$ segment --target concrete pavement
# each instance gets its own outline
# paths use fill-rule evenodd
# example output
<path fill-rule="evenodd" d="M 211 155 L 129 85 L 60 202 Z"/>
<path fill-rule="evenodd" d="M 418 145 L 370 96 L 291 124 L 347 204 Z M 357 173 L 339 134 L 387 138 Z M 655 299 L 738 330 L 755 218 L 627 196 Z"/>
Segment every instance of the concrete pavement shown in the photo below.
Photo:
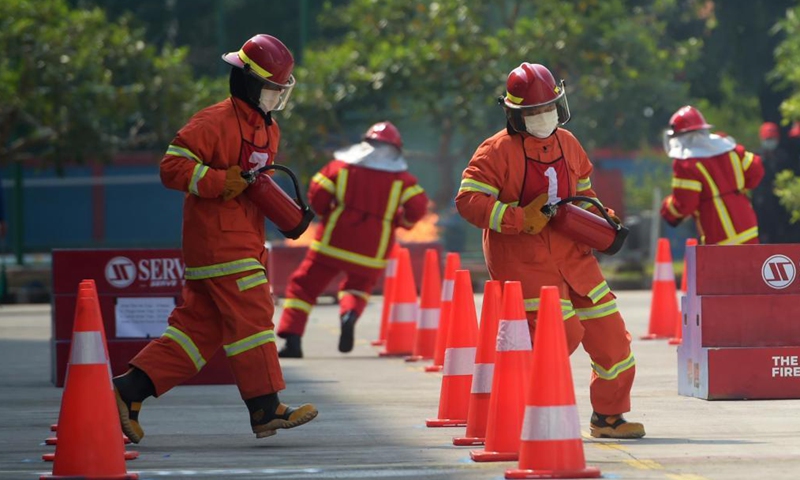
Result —
<path fill-rule="evenodd" d="M 147 435 L 141 444 L 127 447 L 141 452 L 139 459 L 127 463 L 129 471 L 137 471 L 142 479 L 168 478 L 239 479 L 262 478 L 289 479 L 499 479 L 515 462 L 479 464 L 470 462 L 468 448 L 452 446 L 451 437 L 463 434 L 463 428 L 426 429 L 424 419 L 436 416 L 441 375 L 422 372 L 423 364 L 408 364 L 399 359 L 380 358 L 368 342 L 377 336 L 381 298 L 375 297 L 357 329 L 358 343 L 350 356 L 337 352 L 338 326 L 336 305 L 325 304 L 315 308 L 304 343 L 306 359 L 283 362 L 288 388 L 280 397 L 285 403 L 315 402 L 321 413 L 312 423 L 259 441 L 250 433 L 246 410 L 234 386 L 181 386 L 159 398 L 146 401 L 140 417 Z M 601 468 L 604 478 L 659 480 L 800 479 L 800 402 L 795 400 L 713 402 L 677 396 L 676 348 L 663 341 L 638 341 L 647 328 L 650 292 L 620 291 L 619 304 L 633 337 L 638 372 L 633 394 L 633 410 L 627 418 L 645 423 L 648 437 L 637 441 L 598 440 L 588 437 L 589 404 L 588 397 L 589 360 L 581 349 L 571 357 L 587 463 Z M 45 305 L 0 306 L 0 479 L 33 479 L 53 467 L 39 458 L 55 448 L 42 444 L 59 413 L 61 390 L 50 385 L 50 308 Z"/>

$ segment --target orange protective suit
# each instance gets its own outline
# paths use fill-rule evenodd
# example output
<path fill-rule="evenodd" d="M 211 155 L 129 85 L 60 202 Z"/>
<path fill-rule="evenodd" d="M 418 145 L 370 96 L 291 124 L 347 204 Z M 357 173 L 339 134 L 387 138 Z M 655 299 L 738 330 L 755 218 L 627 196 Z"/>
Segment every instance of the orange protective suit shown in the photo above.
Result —
<path fill-rule="evenodd" d="M 310 312 L 318 297 L 330 281 L 340 272 L 347 274 L 340 287 L 340 313 L 353 310 L 360 316 L 375 284 L 386 265 L 386 260 L 395 242 L 395 227 L 410 228 L 423 217 L 427 209 L 428 197 L 413 175 L 405 171 L 383 171 L 333 159 L 312 178 L 308 194 L 309 202 L 314 210 L 322 219 L 307 255 L 300 267 L 293 274 L 287 287 L 286 298 L 277 334 L 282 337 L 288 334 L 302 335 Z"/>
<path fill-rule="evenodd" d="M 278 360 L 272 319 L 274 307 L 265 273 L 267 257 L 265 246 L 264 217 L 244 194 L 226 202 L 221 199 L 227 168 L 240 164 L 240 157 L 275 158 L 281 132 L 274 120 L 268 126 L 260 113 L 237 98 L 230 98 L 199 112 L 179 131 L 161 162 L 161 179 L 166 187 L 186 192 L 183 222 L 183 251 L 186 281 L 182 294 L 184 303 L 173 311 L 168 320 L 169 326 L 163 336 L 147 345 L 130 363 L 144 371 L 152 381 L 158 396 L 195 375 L 220 347 L 224 348 L 243 400 L 281 391 L 285 386 Z"/>
<path fill-rule="evenodd" d="M 511 134 L 504 129 L 482 143 L 473 156 L 464 172 L 456 203 L 459 212 L 469 222 L 483 229 L 483 248 L 487 266 L 492 279 L 503 281 L 521 281 L 530 331 L 533 339 L 542 285 L 555 285 L 560 289 L 568 343 L 571 354 L 581 342 L 592 360 L 591 401 L 595 412 L 607 415 L 621 414 L 630 411 L 630 393 L 635 373 L 635 360 L 630 349 L 630 335 L 618 310 L 615 298 L 604 278 L 590 248 L 567 237 L 547 226 L 537 235 L 522 234 L 525 205 L 542 193 L 561 198 L 576 195 L 597 198 L 591 186 L 592 165 L 577 139 L 568 131 L 560 128 L 552 135 L 543 139 L 520 133 Z M 594 209 L 587 203 L 584 208 Z"/>

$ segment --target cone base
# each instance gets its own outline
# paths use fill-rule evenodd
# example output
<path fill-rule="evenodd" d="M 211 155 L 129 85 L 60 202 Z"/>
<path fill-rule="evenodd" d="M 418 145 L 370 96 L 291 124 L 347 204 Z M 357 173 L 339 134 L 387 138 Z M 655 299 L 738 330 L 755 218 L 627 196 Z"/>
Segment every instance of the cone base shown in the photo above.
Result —
<path fill-rule="evenodd" d="M 370 342 L 371 347 L 372 346 L 384 346 L 385 344 L 385 340 L 374 340 Z"/>
<path fill-rule="evenodd" d="M 56 424 L 51 424 L 50 429 L 50 431 L 55 432 L 57 431 L 58 425 Z"/>
<path fill-rule="evenodd" d="M 40 480 L 51 479 L 74 480 L 78 479 L 83 480 L 101 479 L 104 480 L 139 480 L 139 475 L 135 473 L 126 473 L 124 474 L 95 476 L 75 475 L 45 475 L 39 476 Z"/>
<path fill-rule="evenodd" d="M 440 372 L 444 369 L 442 365 L 430 365 L 425 367 L 425 372 Z"/>
<path fill-rule="evenodd" d="M 426 426 L 431 428 L 444 427 L 464 427 L 468 424 L 466 419 L 426 419 Z"/>
<path fill-rule="evenodd" d="M 133 460 L 139 457 L 139 451 L 125 451 L 124 456 L 125 460 Z M 55 453 L 42 454 L 42 460 L 48 462 L 53 462 L 55 458 Z"/>
<path fill-rule="evenodd" d="M 471 459 L 476 462 L 492 462 L 513 461 L 517 461 L 519 457 L 519 452 L 494 452 L 483 450 L 471 450 L 470 455 Z"/>
<path fill-rule="evenodd" d="M 682 338 L 671 338 L 668 342 L 669 345 L 681 345 L 682 343 Z"/>
<path fill-rule="evenodd" d="M 583 469 L 571 470 L 544 470 L 522 469 L 511 469 L 505 471 L 505 479 L 551 479 L 594 478 L 601 478 L 601 471 L 595 467 L 587 467 Z"/>
<path fill-rule="evenodd" d="M 396 352 L 389 352 L 384 350 L 378 353 L 380 357 L 404 357 L 410 355 L 411 352 L 406 351 Z"/>
<path fill-rule="evenodd" d="M 453 437 L 453 445 L 460 446 L 477 446 L 485 444 L 485 437 Z"/>
<path fill-rule="evenodd" d="M 45 439 L 45 444 L 48 445 L 57 445 L 58 441 L 58 437 L 49 437 Z M 131 441 L 127 436 L 123 434 L 123 440 L 126 445 L 131 443 Z"/>
<path fill-rule="evenodd" d="M 404 360 L 407 362 L 415 362 L 428 360 L 432 360 L 432 357 L 427 357 L 419 355 L 413 355 L 406 357 Z"/>
<path fill-rule="evenodd" d="M 643 336 L 642 337 L 641 335 L 640 340 L 659 340 L 668 339 L 671 337 L 668 335 L 648 334 Z"/>

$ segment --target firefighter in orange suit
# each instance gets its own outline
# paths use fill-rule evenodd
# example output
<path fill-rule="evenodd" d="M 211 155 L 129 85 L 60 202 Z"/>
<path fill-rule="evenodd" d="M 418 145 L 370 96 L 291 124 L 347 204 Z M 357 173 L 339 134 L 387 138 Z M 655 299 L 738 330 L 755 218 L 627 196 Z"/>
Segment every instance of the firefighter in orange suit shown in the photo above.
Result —
<path fill-rule="evenodd" d="M 113 380 L 123 431 L 132 441 L 138 443 L 144 434 L 138 420 L 142 401 L 151 396 L 159 396 L 196 375 L 219 349 L 223 348 L 241 396 L 249 411 L 252 430 L 258 438 L 274 435 L 278 429 L 295 427 L 311 420 L 318 414 L 316 408 L 309 403 L 293 409 L 279 401 L 277 392 L 285 388 L 276 348 L 273 318 L 274 307 L 267 280 L 264 217 L 250 200 L 241 194 L 249 184 L 242 178 L 242 162 L 266 163 L 277 154 L 280 131 L 270 112 L 283 108 L 295 83 L 292 73 L 294 62 L 292 55 L 282 42 L 270 35 L 255 35 L 238 51 L 223 55 L 223 60 L 232 65 L 230 77 L 230 98 L 200 111 L 181 129 L 168 148 L 160 166 L 161 179 L 166 187 L 185 192 L 183 227 L 183 257 L 186 265 L 183 304 L 172 311 L 164 335 L 151 342 L 130 361 L 131 370 Z"/>
<path fill-rule="evenodd" d="M 591 357 L 593 370 L 590 387 L 592 407 L 591 434 L 596 437 L 639 438 L 645 435 L 643 424 L 626 421 L 621 414 L 630 411 L 630 394 L 635 372 L 635 360 L 630 348 L 631 339 L 612 293 L 590 248 L 548 226 L 549 217 L 542 212 L 542 207 L 576 195 L 596 198 L 591 183 L 592 165 L 578 140 L 567 130 L 561 128 L 571 117 L 563 81 L 558 83 L 544 65 L 524 63 L 510 72 L 506 86 L 507 94 L 498 100 L 505 109 L 508 126 L 480 144 L 464 172 L 455 203 L 460 213 L 469 222 L 483 229 L 483 251 L 492 280 L 521 281 L 531 336 L 533 338 L 539 306 L 541 286 L 554 285 L 560 288 L 562 309 L 570 354 L 580 343 Z M 579 206 L 598 213 L 588 202 Z"/>
<path fill-rule="evenodd" d="M 676 226 L 685 218 L 691 215 L 695 218 L 702 244 L 734 245 L 759 243 L 757 218 L 746 191 L 755 188 L 764 176 L 764 169 L 760 157 L 748 151 L 729 137 L 710 133 L 712 126 L 707 123 L 699 110 L 691 106 L 683 106 L 671 117 L 669 130 L 665 134 L 664 149 L 673 160 L 672 194 L 667 196 L 662 203 L 661 215 L 671 226 Z"/>
<path fill-rule="evenodd" d="M 355 323 L 363 311 L 373 287 L 386 265 L 386 257 L 391 251 L 395 240 L 394 231 L 396 227 L 409 229 L 426 214 L 428 198 L 414 176 L 407 171 L 407 165 L 402 156 L 402 139 L 396 127 L 391 122 L 380 122 L 369 128 L 363 137 L 362 142 L 336 152 L 333 160 L 312 177 L 308 195 L 312 208 L 323 220 L 304 260 L 290 278 L 283 311 L 278 328 L 278 336 L 287 339 L 279 354 L 281 357 L 302 358 L 301 339 L 311 310 L 317 298 L 338 273 L 345 272 L 345 277 L 339 288 L 340 312 L 340 334 L 338 350 L 346 353 L 353 349 Z"/>

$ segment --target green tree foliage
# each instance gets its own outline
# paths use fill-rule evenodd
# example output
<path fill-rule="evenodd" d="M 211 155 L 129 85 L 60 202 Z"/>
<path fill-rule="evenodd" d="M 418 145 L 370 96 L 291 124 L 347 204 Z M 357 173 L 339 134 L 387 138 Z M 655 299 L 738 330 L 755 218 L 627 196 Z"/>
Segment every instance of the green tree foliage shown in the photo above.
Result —
<path fill-rule="evenodd" d="M 6 0 L 0 3 L 0 49 L 5 53 L 0 59 L 0 164 L 34 157 L 48 159 L 56 162 L 101 158 L 120 148 L 163 148 L 181 125 L 198 107 L 224 97 L 224 81 L 196 80 L 186 62 L 187 49 L 166 46 L 159 51 L 145 41 L 142 30 L 134 27 L 127 16 L 110 23 L 102 9 L 80 10 L 71 9 L 64 0 Z"/>

